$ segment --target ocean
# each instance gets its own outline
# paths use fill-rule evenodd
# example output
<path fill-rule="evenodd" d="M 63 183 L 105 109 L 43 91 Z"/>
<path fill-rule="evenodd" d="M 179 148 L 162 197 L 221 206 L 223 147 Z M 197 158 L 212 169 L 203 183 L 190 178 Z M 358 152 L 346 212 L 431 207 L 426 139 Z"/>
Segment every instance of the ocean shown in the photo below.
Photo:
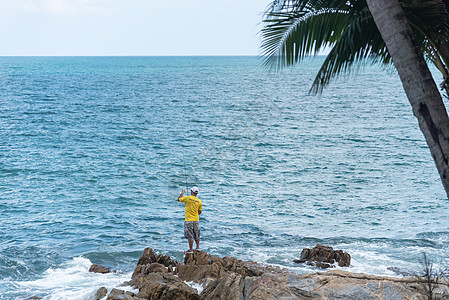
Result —
<path fill-rule="evenodd" d="M 300 273 L 317 271 L 313 267 L 295 264 L 303 248 L 312 248 L 319 242 L 347 252 L 353 257 L 348 271 L 391 276 L 420 272 L 423 253 L 428 256 L 436 268 L 449 266 L 449 204 L 432 158 L 395 70 L 365 64 L 357 72 L 335 79 L 320 96 L 307 93 L 325 57 L 309 58 L 296 67 L 272 73 L 263 68 L 261 59 L 256 57 L 0 57 L 0 299 L 25 299 L 35 296 L 45 299 L 90 299 L 99 287 L 116 287 L 129 278 L 145 246 L 181 261 L 188 246 L 183 237 L 184 206 L 176 201 L 182 189 L 198 186 L 203 208 L 201 219 L 201 248 L 214 256 L 228 256 L 281 266 Z M 117 272 L 106 275 L 88 273 L 91 263 L 108 266 Z"/>

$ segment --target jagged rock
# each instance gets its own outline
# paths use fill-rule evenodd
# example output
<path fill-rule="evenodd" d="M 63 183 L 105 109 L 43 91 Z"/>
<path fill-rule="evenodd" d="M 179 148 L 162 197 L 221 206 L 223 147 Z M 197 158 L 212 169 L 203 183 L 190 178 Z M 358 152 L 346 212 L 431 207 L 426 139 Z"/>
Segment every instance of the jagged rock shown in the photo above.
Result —
<path fill-rule="evenodd" d="M 135 296 L 146 299 L 189 300 L 196 300 L 201 299 L 194 289 L 189 286 L 180 278 L 172 274 L 175 267 L 178 272 L 178 262 L 172 260 L 169 256 L 159 255 L 150 248 L 146 248 L 139 260 L 136 268 L 133 273 L 131 283 L 134 286 L 139 289 L 139 293 Z"/>
<path fill-rule="evenodd" d="M 177 265 L 177 275 L 187 281 L 195 280 L 195 277 L 209 277 L 216 278 L 225 276 L 230 272 L 237 273 L 243 277 L 252 276 L 259 276 L 269 269 L 275 269 L 250 262 L 245 262 L 232 257 L 225 257 L 221 258 L 212 256 L 203 251 L 194 251 L 194 253 L 189 253 L 185 255 L 184 265 Z"/>
<path fill-rule="evenodd" d="M 167 273 L 165 274 L 153 272 L 145 276 L 138 277 L 132 281 L 133 285 L 139 289 L 138 297 L 151 300 L 161 299 L 172 300 L 197 300 L 201 299 L 194 289 L 189 286 L 181 279 L 171 274 Z"/>
<path fill-rule="evenodd" d="M 103 274 L 112 272 L 110 270 L 110 269 L 104 266 L 99 265 L 95 264 L 94 264 L 90 266 L 89 272 L 97 273 L 101 273 Z"/>
<path fill-rule="evenodd" d="M 145 248 L 142 254 L 137 263 L 137 265 L 143 265 L 150 264 L 156 262 L 157 262 L 157 257 L 158 257 L 157 253 L 152 250 L 154 249 L 147 247 L 149 248 Z"/>
<path fill-rule="evenodd" d="M 139 289 L 139 293 L 135 295 L 120 294 L 114 297 L 133 297 L 131 298 L 110 298 L 115 299 L 138 299 L 197 300 L 201 299 L 208 300 L 231 300 L 238 299 L 253 300 L 306 299 L 348 299 L 357 300 L 386 299 L 390 300 L 401 299 L 426 299 L 423 283 L 416 278 L 399 278 L 376 276 L 346 272 L 338 270 L 308 274 L 297 274 L 288 270 L 247 261 L 243 261 L 232 257 L 215 257 L 203 251 L 196 251 L 185 256 L 184 262 L 168 267 L 160 263 L 163 256 L 158 255 L 148 247 L 142 255 L 137 266 L 130 284 Z M 449 280 L 441 280 L 435 289 L 439 295 L 449 292 Z M 202 284 L 204 290 L 198 295 L 195 290 L 185 283 L 191 281 Z M 322 263 L 329 263 L 330 259 L 335 259 L 335 257 L 325 253 Z M 315 249 L 308 249 L 305 253 L 311 252 Z M 328 251 L 330 247 L 324 246 Z"/>
<path fill-rule="evenodd" d="M 154 250 L 148 247 L 149 248 L 144 249 L 144 251 L 139 259 L 137 265 L 144 265 L 154 263 L 158 263 L 163 265 L 166 267 L 172 266 L 173 267 L 177 265 L 179 263 L 175 260 L 171 260 L 171 258 L 167 255 L 161 255 L 163 254 L 158 255 Z"/>
<path fill-rule="evenodd" d="M 103 298 L 107 295 L 107 289 L 104 287 L 102 287 L 98 289 L 95 294 L 94 297 L 95 300 L 99 300 Z"/>
<path fill-rule="evenodd" d="M 294 262 L 299 263 L 305 263 L 325 269 L 328 268 L 334 268 L 334 263 L 337 262 L 340 267 L 349 267 L 351 258 L 349 254 L 340 250 L 334 250 L 332 247 L 319 244 L 317 244 L 313 249 L 305 248 L 302 250 L 301 255 L 299 260 L 294 260 Z"/>
<path fill-rule="evenodd" d="M 113 288 L 115 289 L 112 289 L 106 300 L 138 300 L 142 299 L 134 296 L 136 296 L 134 293 L 130 292 L 126 292 L 122 290 L 117 289 Z"/>
<path fill-rule="evenodd" d="M 229 273 L 229 274 L 208 284 L 201 294 L 203 299 L 218 299 L 229 300 L 240 299 L 242 298 L 245 284 L 245 280 L 242 276 L 235 273 Z"/>

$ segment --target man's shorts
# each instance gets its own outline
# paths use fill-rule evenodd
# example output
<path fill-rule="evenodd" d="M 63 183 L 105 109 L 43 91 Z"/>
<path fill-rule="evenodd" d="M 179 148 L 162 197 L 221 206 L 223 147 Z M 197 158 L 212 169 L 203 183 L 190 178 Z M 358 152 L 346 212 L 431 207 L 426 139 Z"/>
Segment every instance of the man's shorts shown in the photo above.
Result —
<path fill-rule="evenodd" d="M 199 221 L 185 221 L 184 226 L 184 237 L 189 240 L 199 240 L 200 238 L 200 232 L 199 225 Z"/>

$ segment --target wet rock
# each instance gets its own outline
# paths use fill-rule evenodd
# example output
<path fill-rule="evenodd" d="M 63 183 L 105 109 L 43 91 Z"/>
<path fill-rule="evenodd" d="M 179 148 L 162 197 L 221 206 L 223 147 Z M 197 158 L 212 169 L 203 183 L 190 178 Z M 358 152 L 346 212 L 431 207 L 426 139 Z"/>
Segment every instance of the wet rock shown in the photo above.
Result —
<path fill-rule="evenodd" d="M 107 289 L 104 287 L 102 287 L 98 289 L 95 294 L 94 297 L 95 300 L 99 300 L 103 298 L 107 295 Z"/>
<path fill-rule="evenodd" d="M 299 260 L 294 260 L 294 262 L 299 263 L 304 263 L 318 267 L 323 269 L 330 268 L 334 268 L 334 264 L 337 263 L 341 267 L 349 267 L 350 265 L 351 258 L 348 253 L 341 250 L 334 250 L 332 247 L 319 244 L 317 244 L 313 249 L 305 248 L 302 250 L 301 255 Z"/>
<path fill-rule="evenodd" d="M 90 267 L 89 272 L 98 273 L 103 273 L 101 274 L 109 273 L 112 271 L 108 268 L 107 267 L 95 264 L 94 264 Z"/>

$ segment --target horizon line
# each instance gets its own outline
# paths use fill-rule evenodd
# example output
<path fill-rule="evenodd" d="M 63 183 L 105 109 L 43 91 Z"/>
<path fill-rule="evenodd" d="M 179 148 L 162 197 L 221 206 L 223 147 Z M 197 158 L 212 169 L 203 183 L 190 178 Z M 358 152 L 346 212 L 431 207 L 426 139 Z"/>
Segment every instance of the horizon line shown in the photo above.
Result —
<path fill-rule="evenodd" d="M 264 57 L 267 55 L 244 54 L 230 54 L 218 55 L 214 54 L 198 55 L 192 54 L 194 55 L 182 55 L 184 54 L 176 55 L 4 55 L 0 54 L 0 57 Z M 310 55 L 309 57 L 320 56 L 325 56 L 325 54 L 318 54 L 314 55 Z"/>

